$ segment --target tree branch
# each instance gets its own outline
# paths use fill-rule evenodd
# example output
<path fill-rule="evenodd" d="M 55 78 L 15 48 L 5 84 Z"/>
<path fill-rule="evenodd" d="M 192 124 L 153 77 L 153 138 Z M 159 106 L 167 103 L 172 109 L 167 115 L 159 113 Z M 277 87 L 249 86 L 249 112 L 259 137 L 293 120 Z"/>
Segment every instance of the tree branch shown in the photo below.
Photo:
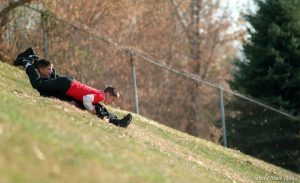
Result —
<path fill-rule="evenodd" d="M 186 32 L 187 29 L 189 25 L 188 19 L 187 21 L 185 17 L 184 18 L 184 14 L 183 12 L 179 10 L 179 6 L 175 0 L 171 0 L 171 4 L 172 4 L 175 10 L 175 13 L 181 24 L 184 31 Z"/>
<path fill-rule="evenodd" d="M 8 16 L 11 11 L 18 7 L 23 5 L 27 3 L 29 3 L 33 0 L 18 0 L 20 1 L 16 1 L 10 2 L 8 6 L 3 9 L 0 13 L 0 28 L 7 24 L 8 20 Z"/>

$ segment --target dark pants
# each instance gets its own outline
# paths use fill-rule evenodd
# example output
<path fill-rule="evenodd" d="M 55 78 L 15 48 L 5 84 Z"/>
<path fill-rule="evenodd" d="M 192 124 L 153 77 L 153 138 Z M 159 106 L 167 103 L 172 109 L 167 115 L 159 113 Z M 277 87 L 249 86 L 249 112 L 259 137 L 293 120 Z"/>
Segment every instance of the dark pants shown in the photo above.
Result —
<path fill-rule="evenodd" d="M 73 80 L 71 77 L 67 77 L 63 76 L 55 78 L 56 79 L 50 78 L 41 78 L 35 69 L 33 65 L 29 65 L 26 69 L 26 72 L 29 78 L 31 84 L 33 88 L 38 89 L 36 90 L 41 91 L 56 92 L 62 94 L 66 93 L 66 92 L 69 88 L 70 87 Z"/>

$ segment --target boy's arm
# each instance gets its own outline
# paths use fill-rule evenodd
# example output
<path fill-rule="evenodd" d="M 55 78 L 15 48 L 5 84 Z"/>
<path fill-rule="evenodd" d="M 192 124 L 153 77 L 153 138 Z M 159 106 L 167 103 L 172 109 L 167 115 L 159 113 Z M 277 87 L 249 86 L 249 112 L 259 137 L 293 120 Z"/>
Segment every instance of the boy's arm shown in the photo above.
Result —
<path fill-rule="evenodd" d="M 90 95 L 85 95 L 83 98 L 83 104 L 86 109 L 92 114 L 95 115 L 96 113 L 96 111 L 94 105 L 92 103 L 94 100 L 94 94 L 88 94 Z"/>
<path fill-rule="evenodd" d="M 28 76 L 31 84 L 33 88 L 37 89 L 38 88 L 39 80 L 40 76 L 35 69 L 34 66 L 29 63 L 28 64 L 27 63 L 25 67 L 26 69 L 26 73 Z"/>

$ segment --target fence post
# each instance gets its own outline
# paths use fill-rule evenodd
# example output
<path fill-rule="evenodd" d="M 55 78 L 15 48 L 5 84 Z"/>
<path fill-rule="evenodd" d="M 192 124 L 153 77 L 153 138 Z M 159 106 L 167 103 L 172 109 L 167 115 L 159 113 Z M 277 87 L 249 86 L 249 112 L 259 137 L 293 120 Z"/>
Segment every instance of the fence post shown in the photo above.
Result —
<path fill-rule="evenodd" d="M 46 60 L 49 60 L 48 49 L 48 43 L 47 28 L 47 14 L 44 10 L 43 12 L 41 12 L 42 25 L 43 35 L 44 51 L 44 56 Z"/>
<path fill-rule="evenodd" d="M 139 114 L 138 97 L 137 94 L 137 90 L 136 75 L 134 62 L 133 57 L 131 51 L 129 51 L 130 60 L 131 64 L 132 76 L 133 92 L 134 98 L 134 112 L 137 114 Z"/>
<path fill-rule="evenodd" d="M 224 147 L 227 147 L 227 135 L 226 130 L 225 115 L 224 104 L 223 89 L 220 87 L 219 86 L 220 92 L 220 105 L 221 117 L 222 123 L 223 135 L 223 139 Z"/>

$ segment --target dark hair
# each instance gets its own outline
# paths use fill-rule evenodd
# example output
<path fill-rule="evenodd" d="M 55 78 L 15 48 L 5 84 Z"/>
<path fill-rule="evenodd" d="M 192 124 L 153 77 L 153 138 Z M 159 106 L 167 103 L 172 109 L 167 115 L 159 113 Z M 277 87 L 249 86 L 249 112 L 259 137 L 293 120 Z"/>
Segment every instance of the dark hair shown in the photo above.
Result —
<path fill-rule="evenodd" d="M 116 97 L 117 98 L 121 97 L 120 96 L 119 92 L 113 87 L 109 86 L 110 87 L 106 87 L 104 91 L 104 93 L 108 93 L 112 96 Z"/>
<path fill-rule="evenodd" d="M 36 66 L 37 69 L 43 68 L 47 67 L 52 64 L 50 61 L 43 59 L 41 59 L 37 61 Z"/>

